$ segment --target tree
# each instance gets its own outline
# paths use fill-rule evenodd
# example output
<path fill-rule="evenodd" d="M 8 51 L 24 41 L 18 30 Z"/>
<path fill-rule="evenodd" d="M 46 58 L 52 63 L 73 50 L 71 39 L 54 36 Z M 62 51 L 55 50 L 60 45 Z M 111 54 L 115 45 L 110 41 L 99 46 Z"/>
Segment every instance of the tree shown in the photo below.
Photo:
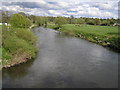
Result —
<path fill-rule="evenodd" d="M 94 25 L 94 21 L 91 19 L 90 18 L 87 22 L 87 24 L 92 25 Z"/>
<path fill-rule="evenodd" d="M 85 22 L 88 23 L 90 19 L 91 18 L 85 18 Z"/>
<path fill-rule="evenodd" d="M 114 19 L 112 18 L 108 21 L 110 21 L 110 24 L 113 24 L 118 22 Z"/>
<path fill-rule="evenodd" d="M 37 22 L 36 22 L 38 26 L 43 26 L 47 27 L 48 18 L 46 17 L 38 16 L 37 18 Z"/>
<path fill-rule="evenodd" d="M 103 20 L 101 24 L 102 26 L 106 26 L 110 25 L 110 22 L 107 20 Z"/>
<path fill-rule="evenodd" d="M 63 17 L 60 16 L 56 18 L 55 19 L 54 21 L 56 25 L 57 23 L 58 27 L 59 27 L 63 26 L 62 25 L 67 23 L 67 20 Z"/>
<path fill-rule="evenodd" d="M 86 21 L 82 18 L 78 18 L 77 21 L 78 24 L 84 24 L 85 22 Z"/>
<path fill-rule="evenodd" d="M 36 23 L 36 16 L 32 15 L 29 15 L 28 17 L 31 21 L 32 23 Z"/>
<path fill-rule="evenodd" d="M 75 18 L 71 20 L 71 24 L 78 24 L 78 20 Z"/>
<path fill-rule="evenodd" d="M 27 17 L 27 15 L 23 12 L 21 12 L 17 13 L 23 16 Z"/>
<path fill-rule="evenodd" d="M 101 23 L 100 19 L 96 18 L 94 20 L 94 24 L 96 25 L 100 25 Z"/>
<path fill-rule="evenodd" d="M 70 24 L 73 24 L 74 20 L 74 16 L 72 14 L 70 17 Z"/>
<path fill-rule="evenodd" d="M 13 14 L 11 18 L 10 17 L 10 22 L 11 26 L 18 28 L 28 28 L 31 24 L 30 20 L 24 16 L 19 14 Z"/>
<path fill-rule="evenodd" d="M 47 17 L 49 22 L 54 22 L 55 17 L 51 16 L 49 16 Z"/>
<path fill-rule="evenodd" d="M 48 19 L 47 17 L 44 17 L 44 27 L 47 27 Z"/>

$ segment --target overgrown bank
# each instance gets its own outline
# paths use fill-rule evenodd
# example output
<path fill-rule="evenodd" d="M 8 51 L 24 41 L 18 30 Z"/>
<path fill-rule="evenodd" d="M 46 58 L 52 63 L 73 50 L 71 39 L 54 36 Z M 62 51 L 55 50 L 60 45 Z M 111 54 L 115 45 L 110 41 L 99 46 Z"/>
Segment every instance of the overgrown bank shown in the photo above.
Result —
<path fill-rule="evenodd" d="M 110 47 L 109 48 L 114 50 L 120 52 L 120 41 L 117 39 L 120 39 L 119 33 L 118 31 L 118 27 L 110 26 L 99 26 L 87 25 L 83 24 L 85 25 L 71 24 L 67 24 L 60 26 L 62 27 L 58 29 L 58 26 L 54 24 L 50 24 L 49 23 L 48 28 L 56 29 L 64 33 L 64 34 L 78 37 L 85 39 L 90 41 L 101 45 L 106 47 Z"/>
<path fill-rule="evenodd" d="M 13 66 L 18 64 L 23 63 L 30 59 L 35 58 L 37 50 L 35 43 L 37 39 L 37 38 L 29 28 L 31 25 L 29 20 L 22 16 L 20 15 L 17 14 L 13 15 L 13 16 L 11 20 L 11 26 L 2 25 L 1 28 L 2 26 L 2 46 L 1 51 L 2 49 L 2 68 L 5 68 Z"/>
<path fill-rule="evenodd" d="M 2 42 L 3 40 L 2 47 L 2 67 L 8 67 L 13 66 L 17 64 L 19 64 L 25 62 L 29 59 L 31 59 L 35 57 L 37 50 L 37 49 L 34 43 L 35 43 L 37 39 L 34 35 L 29 29 L 19 28 L 12 28 L 6 29 L 8 28 L 4 26 L 2 29 L 2 40 L 3 38 Z"/>

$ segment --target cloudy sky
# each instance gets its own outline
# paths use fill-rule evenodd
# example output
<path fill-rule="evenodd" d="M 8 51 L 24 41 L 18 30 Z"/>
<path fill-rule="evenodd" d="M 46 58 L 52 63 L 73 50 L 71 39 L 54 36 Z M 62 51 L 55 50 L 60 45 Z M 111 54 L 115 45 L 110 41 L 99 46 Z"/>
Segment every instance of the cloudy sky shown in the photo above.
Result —
<path fill-rule="evenodd" d="M 90 17 L 107 18 L 118 18 L 118 1 L 120 0 L 5 0 L 0 0 L 1 1 L 2 1 L 2 8 L 1 6 L 0 10 L 7 10 L 15 12 L 24 12 L 30 14 L 42 16 L 64 16 L 69 17 L 67 16 L 73 15 L 75 17 Z"/>

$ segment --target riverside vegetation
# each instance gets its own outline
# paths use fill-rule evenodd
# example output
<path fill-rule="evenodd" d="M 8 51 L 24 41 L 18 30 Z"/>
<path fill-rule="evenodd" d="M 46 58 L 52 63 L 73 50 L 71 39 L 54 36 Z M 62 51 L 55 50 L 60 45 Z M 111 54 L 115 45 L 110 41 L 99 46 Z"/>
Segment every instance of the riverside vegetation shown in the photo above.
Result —
<path fill-rule="evenodd" d="M 66 24 L 62 25 L 61 28 L 58 29 L 58 26 L 54 24 L 50 24 L 48 27 L 53 29 L 56 28 L 57 28 L 57 30 L 62 32 L 66 34 L 67 35 L 79 37 L 90 41 L 104 46 L 107 47 L 108 47 L 114 50 L 119 52 L 120 50 L 120 41 L 117 39 L 120 39 L 119 33 L 118 31 L 118 27 L 110 26 L 99 26 L 95 25 L 97 26 L 93 25 L 95 26 L 91 25 L 87 25 L 83 24 L 82 25 Z"/>
<path fill-rule="evenodd" d="M 2 48 L 0 48 L 0 49 L 2 52 L 2 59 L 3 67 L 8 67 L 13 66 L 20 63 L 25 62 L 29 59 L 34 58 L 37 51 L 37 49 L 35 45 L 35 43 L 37 39 L 36 37 L 30 29 L 35 26 L 42 26 L 42 27 L 55 29 L 67 35 L 79 37 L 90 41 L 96 43 L 110 48 L 119 52 L 120 50 L 120 41 L 117 39 L 120 39 L 119 33 L 118 30 L 119 26 L 112 26 L 116 23 L 118 23 L 119 19 L 112 19 L 114 18 L 108 19 L 90 18 L 81 17 L 79 18 L 74 18 L 74 16 L 67 17 L 57 16 L 59 17 L 45 16 L 39 16 L 29 15 L 22 12 L 20 12 L 16 14 L 11 14 L 7 11 L 2 11 L 2 23 L 6 23 L 11 25 L 4 25 L 0 26 L 2 27 Z M 115 24 L 118 25 L 120 24 Z"/>
<path fill-rule="evenodd" d="M 119 38 L 120 40 L 119 32 L 118 30 L 119 26 L 114 26 L 113 27 L 114 23 L 118 23 L 119 21 L 119 19 L 102 19 L 94 18 L 96 19 L 92 18 L 73 18 L 73 16 L 71 16 L 71 18 L 64 19 L 66 18 L 62 17 L 58 17 L 54 19 L 54 23 L 48 25 L 48 28 L 56 29 L 57 30 L 64 33 L 64 34 L 78 37 L 82 38 L 87 40 L 101 45 L 109 48 L 118 52 L 120 52 L 120 43 Z"/>
<path fill-rule="evenodd" d="M 30 21 L 28 19 L 23 16 L 19 14 L 13 14 L 10 19 L 10 24 L 11 26 L 2 25 L 1 28 L 2 26 L 2 49 L 1 47 L 2 53 L 2 67 L 8 67 L 25 62 L 29 59 L 31 59 L 35 57 L 35 53 L 37 52 L 37 47 L 36 49 L 35 43 L 37 39 L 35 35 L 31 32 L 29 28 L 31 25 Z"/>

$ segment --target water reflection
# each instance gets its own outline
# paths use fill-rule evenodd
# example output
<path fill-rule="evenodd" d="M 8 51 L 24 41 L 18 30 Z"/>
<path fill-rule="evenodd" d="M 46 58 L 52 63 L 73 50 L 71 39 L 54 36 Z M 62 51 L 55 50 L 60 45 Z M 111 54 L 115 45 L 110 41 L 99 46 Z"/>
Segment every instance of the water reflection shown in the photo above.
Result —
<path fill-rule="evenodd" d="M 17 79 L 23 78 L 25 75 L 29 74 L 28 73 L 28 68 L 30 68 L 30 67 L 33 63 L 34 60 L 30 60 L 26 63 L 24 63 L 13 67 L 6 69 L 4 69 L 2 70 L 3 74 L 2 72 L 3 80 L 5 80 L 3 79 L 8 77 L 14 79 L 12 80 Z"/>

